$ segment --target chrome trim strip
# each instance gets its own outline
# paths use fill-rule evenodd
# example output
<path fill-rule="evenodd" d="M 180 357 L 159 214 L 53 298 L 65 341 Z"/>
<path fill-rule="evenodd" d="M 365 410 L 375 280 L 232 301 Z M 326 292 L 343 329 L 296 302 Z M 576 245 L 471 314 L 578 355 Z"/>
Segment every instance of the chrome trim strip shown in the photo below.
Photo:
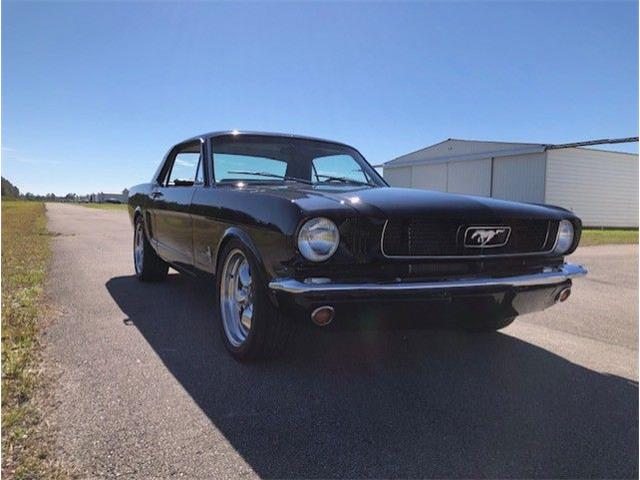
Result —
<path fill-rule="evenodd" d="M 318 293 L 322 294 L 341 293 L 411 292 L 446 291 L 460 289 L 491 287 L 525 287 L 549 285 L 560 283 L 569 279 L 586 275 L 587 271 L 583 266 L 572 264 L 563 264 L 562 267 L 538 273 L 505 277 L 487 277 L 465 278 L 439 281 L 419 282 L 371 283 L 327 283 L 321 284 L 307 283 L 293 279 L 280 279 L 269 282 L 269 288 L 276 292 L 282 292 L 299 295 Z"/>
<path fill-rule="evenodd" d="M 559 228 L 553 247 L 547 251 L 501 254 L 464 255 L 437 255 L 423 256 L 391 255 L 387 255 L 384 250 L 383 243 L 386 230 L 389 221 L 388 218 L 385 222 L 382 232 L 380 242 L 380 249 L 382 254 L 385 258 L 405 260 L 414 259 L 474 259 L 497 258 L 524 257 L 528 256 L 545 255 L 553 253 L 558 239 Z M 555 221 L 556 220 L 551 220 L 548 222 Z"/>

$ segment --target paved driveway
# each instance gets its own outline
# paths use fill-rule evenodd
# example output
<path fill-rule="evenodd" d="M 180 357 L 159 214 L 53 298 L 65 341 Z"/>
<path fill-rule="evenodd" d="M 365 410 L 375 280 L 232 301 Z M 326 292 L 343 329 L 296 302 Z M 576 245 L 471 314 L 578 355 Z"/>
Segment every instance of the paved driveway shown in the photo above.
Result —
<path fill-rule="evenodd" d="M 591 276 L 577 281 L 571 301 L 545 312 L 523 317 L 501 333 L 474 336 L 451 331 L 353 332 L 338 334 L 304 332 L 286 357 L 273 363 L 241 365 L 228 358 L 218 337 L 210 288 L 174 274 L 163 284 L 140 284 L 134 277 L 130 250 L 132 231 L 126 214 L 52 203 L 48 207 L 49 229 L 62 234 L 53 240 L 54 256 L 47 292 L 60 314 L 47 333 L 47 356 L 60 375 L 52 421 L 59 431 L 56 451 L 88 477 L 123 475 L 141 478 L 178 476 L 206 478 L 269 477 L 285 478 L 422 477 L 638 477 L 638 246 L 597 247 L 583 248 L 571 258 L 588 266 Z"/>

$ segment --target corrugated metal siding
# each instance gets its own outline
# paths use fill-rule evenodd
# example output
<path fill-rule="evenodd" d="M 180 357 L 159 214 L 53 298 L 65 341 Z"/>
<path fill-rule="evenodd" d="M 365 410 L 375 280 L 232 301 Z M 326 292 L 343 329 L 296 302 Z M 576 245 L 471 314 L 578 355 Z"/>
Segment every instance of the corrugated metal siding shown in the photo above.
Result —
<path fill-rule="evenodd" d="M 412 187 L 416 188 L 441 191 L 447 191 L 447 163 L 440 163 L 442 164 L 424 165 L 419 165 L 412 167 L 413 172 Z"/>
<path fill-rule="evenodd" d="M 493 159 L 493 174 L 492 197 L 516 201 L 540 203 L 544 202 L 545 176 L 545 153 L 500 157 Z"/>
<path fill-rule="evenodd" d="M 383 177 L 391 186 L 398 187 L 411 187 L 411 179 L 412 175 L 411 170 L 412 167 L 403 167 L 401 168 L 395 168 L 391 169 L 385 168 L 383 170 Z"/>
<path fill-rule="evenodd" d="M 391 186 L 398 187 L 406 187 L 485 196 L 490 196 L 491 180 L 491 162 L 489 158 L 484 160 L 444 163 L 430 164 L 384 170 L 384 177 Z"/>
<path fill-rule="evenodd" d="M 585 149 L 574 148 L 568 149 L 547 151 L 546 195 L 545 202 L 570 209 L 578 215 L 586 226 L 638 227 L 638 156 L 611 152 L 602 152 Z"/>
<path fill-rule="evenodd" d="M 491 159 L 483 159 L 481 160 L 454 162 L 448 163 L 448 172 L 447 191 L 449 192 L 485 196 L 491 196 Z"/>

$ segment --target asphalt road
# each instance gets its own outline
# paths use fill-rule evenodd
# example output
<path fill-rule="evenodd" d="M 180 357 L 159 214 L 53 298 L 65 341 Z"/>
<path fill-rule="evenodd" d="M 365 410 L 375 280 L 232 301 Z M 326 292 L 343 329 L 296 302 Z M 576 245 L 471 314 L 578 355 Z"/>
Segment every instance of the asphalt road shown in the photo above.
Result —
<path fill-rule="evenodd" d="M 46 334 L 48 364 L 59 374 L 50 422 L 57 428 L 56 453 L 86 477 L 156 477 L 221 478 L 502 477 L 638 477 L 638 246 L 592 247 L 579 250 L 571 260 L 586 264 L 591 275 L 576 282 L 571 300 L 545 312 L 522 317 L 501 333 L 476 335 L 440 330 L 389 332 L 304 332 L 284 359 L 269 363 L 242 366 L 228 357 L 219 338 L 210 285 L 198 284 L 175 273 L 163 284 L 141 284 L 135 279 L 131 256 L 132 230 L 125 212 L 103 211 L 52 203 L 48 207 L 49 229 L 60 234 L 53 241 L 54 256 L 47 292 L 58 315 Z"/>

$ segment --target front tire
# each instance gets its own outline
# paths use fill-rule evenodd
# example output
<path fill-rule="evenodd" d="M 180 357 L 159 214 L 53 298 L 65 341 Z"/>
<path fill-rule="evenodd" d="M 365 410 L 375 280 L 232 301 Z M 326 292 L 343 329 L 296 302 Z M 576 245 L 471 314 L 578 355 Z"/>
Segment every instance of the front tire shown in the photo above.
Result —
<path fill-rule="evenodd" d="M 217 267 L 216 278 L 217 303 L 220 322 L 220 331 L 225 347 L 237 361 L 246 361 L 277 357 L 284 351 L 291 329 L 290 320 L 274 306 L 268 296 L 267 283 L 263 277 L 254 256 L 240 241 L 234 239 L 228 242 L 222 250 Z"/>
<path fill-rule="evenodd" d="M 161 259 L 154 250 L 147 238 L 145 232 L 144 223 L 142 216 L 138 215 L 135 220 L 133 250 L 134 264 L 137 277 L 141 281 L 162 281 L 166 279 L 168 272 L 169 265 Z"/>
<path fill-rule="evenodd" d="M 482 318 L 476 318 L 472 319 L 466 318 L 460 321 L 459 325 L 463 330 L 474 333 L 489 332 L 494 332 L 507 327 L 516 319 L 516 316 L 489 316 Z"/>

